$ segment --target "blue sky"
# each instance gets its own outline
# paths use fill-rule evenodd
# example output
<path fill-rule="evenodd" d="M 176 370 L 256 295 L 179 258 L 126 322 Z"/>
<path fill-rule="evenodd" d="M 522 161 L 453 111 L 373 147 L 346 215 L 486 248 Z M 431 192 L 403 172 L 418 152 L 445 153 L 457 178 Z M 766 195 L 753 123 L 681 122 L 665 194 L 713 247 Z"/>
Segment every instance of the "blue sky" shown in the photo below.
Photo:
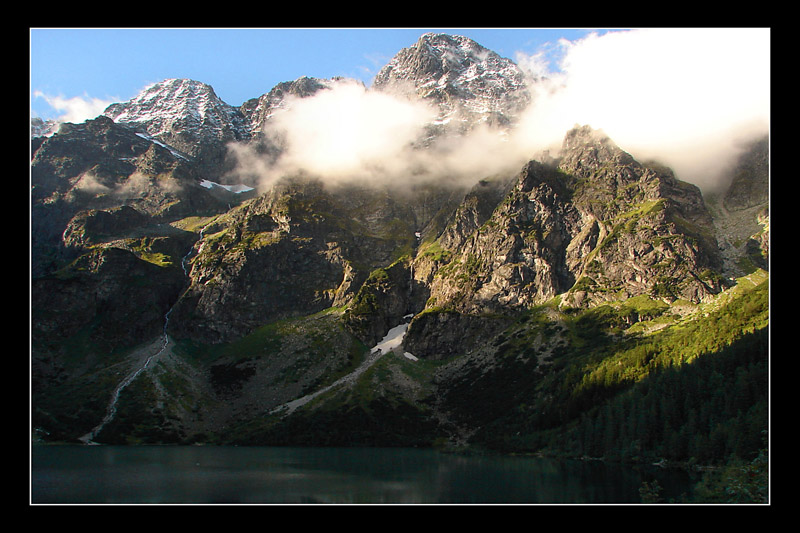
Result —
<path fill-rule="evenodd" d="M 169 78 L 189 78 L 210 84 L 222 100 L 233 106 L 266 93 L 278 83 L 296 79 L 304 75 L 322 78 L 342 76 L 360 79 L 367 83 L 401 49 L 412 45 L 422 33 L 429 31 L 465 35 L 503 56 L 514 59 L 517 52 L 533 54 L 562 37 L 575 40 L 591 33 L 591 29 L 554 29 L 420 28 L 291 29 L 287 28 L 263 29 L 162 29 L 30 28 L 30 86 L 32 115 L 55 119 L 65 111 L 52 108 L 53 98 L 90 100 L 97 99 L 102 102 L 128 101 L 146 85 Z"/>

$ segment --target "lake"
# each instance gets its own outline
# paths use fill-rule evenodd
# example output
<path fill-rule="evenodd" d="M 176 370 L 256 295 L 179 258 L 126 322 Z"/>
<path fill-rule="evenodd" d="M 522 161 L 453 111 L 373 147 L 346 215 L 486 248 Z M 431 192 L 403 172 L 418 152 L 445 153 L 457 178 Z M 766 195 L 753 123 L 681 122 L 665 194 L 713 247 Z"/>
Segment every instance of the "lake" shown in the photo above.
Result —
<path fill-rule="evenodd" d="M 487 456 L 466 456 L 441 453 L 430 449 L 388 448 L 298 448 L 266 447 L 36 445 L 31 448 L 31 504 L 303 504 L 320 503 L 343 504 L 535 504 L 570 503 L 587 504 L 640 503 L 639 489 L 644 481 L 658 480 L 666 499 L 678 499 L 681 494 L 689 494 L 694 481 L 685 471 L 587 461 L 568 461 L 531 457 Z"/>

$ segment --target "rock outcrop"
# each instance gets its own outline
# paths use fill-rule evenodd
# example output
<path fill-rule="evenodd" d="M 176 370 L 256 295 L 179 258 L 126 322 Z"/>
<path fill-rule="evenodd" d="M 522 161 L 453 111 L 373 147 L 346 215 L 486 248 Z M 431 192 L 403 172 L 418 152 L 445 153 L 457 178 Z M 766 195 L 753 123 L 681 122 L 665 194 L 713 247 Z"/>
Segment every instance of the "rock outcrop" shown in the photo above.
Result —
<path fill-rule="evenodd" d="M 560 296 L 562 305 L 584 307 L 604 301 L 620 300 L 642 294 L 673 301 L 679 299 L 698 302 L 721 291 L 718 270 L 721 264 L 708 213 L 698 188 L 675 179 L 671 172 L 645 167 L 619 148 L 603 134 L 581 126 L 566 134 L 562 154 L 554 165 L 532 161 L 523 168 L 504 197 L 483 192 L 487 184 L 480 184 L 471 192 L 437 242 L 453 259 L 438 269 L 430 284 L 430 305 L 475 314 L 528 308 Z"/>

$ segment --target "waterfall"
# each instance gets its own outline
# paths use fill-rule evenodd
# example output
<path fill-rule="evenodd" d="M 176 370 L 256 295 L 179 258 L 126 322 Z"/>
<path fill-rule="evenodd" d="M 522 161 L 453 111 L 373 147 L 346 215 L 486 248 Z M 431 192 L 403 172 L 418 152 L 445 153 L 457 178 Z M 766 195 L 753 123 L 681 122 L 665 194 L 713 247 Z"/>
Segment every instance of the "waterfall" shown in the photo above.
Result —
<path fill-rule="evenodd" d="M 98 433 L 115 417 L 117 409 L 117 405 L 121 392 L 137 378 L 140 373 L 147 369 L 151 361 L 163 354 L 169 345 L 170 339 L 168 333 L 169 318 L 171 313 L 174 308 L 174 305 L 165 313 L 161 347 L 157 352 L 147 357 L 141 367 L 128 374 L 117 386 L 113 392 L 104 417 L 101 422 L 85 435 L 78 439 L 85 444 L 97 444 L 93 440 Z M 181 261 L 181 265 L 184 272 L 188 278 L 187 262 L 193 251 L 194 247 L 193 245 L 183 257 Z M 200 232 L 200 239 L 203 239 L 204 226 Z"/>
<path fill-rule="evenodd" d="M 408 287 L 409 307 L 411 304 L 411 299 L 414 282 L 414 257 L 412 256 L 409 262 L 409 282 Z M 415 234 L 416 241 L 415 248 L 419 248 L 421 238 L 421 234 L 418 230 Z"/>

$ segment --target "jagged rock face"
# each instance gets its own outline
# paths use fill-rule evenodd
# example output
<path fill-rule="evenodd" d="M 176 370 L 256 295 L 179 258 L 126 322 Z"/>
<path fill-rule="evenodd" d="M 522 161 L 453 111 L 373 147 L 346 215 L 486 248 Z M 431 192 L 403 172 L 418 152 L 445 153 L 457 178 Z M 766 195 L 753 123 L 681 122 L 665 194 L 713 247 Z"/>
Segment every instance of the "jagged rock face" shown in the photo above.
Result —
<path fill-rule="evenodd" d="M 331 293 L 341 282 L 341 263 L 335 259 L 327 260 L 332 255 L 336 255 L 335 244 L 329 249 L 326 241 L 310 234 L 299 232 L 300 224 L 292 225 L 295 212 L 287 204 L 280 204 L 281 195 L 265 195 L 219 219 L 214 226 L 205 228 L 202 239 L 196 244 L 190 275 L 192 285 L 175 308 L 176 319 L 173 334 L 217 342 L 242 336 L 261 324 L 292 315 L 297 306 L 313 312 L 332 305 Z M 302 192 L 294 198 L 303 198 Z"/>
<path fill-rule="evenodd" d="M 195 155 L 198 149 L 197 140 L 191 143 L 181 142 L 184 136 L 199 136 L 206 141 L 214 139 L 223 141 L 240 140 L 248 137 L 248 132 L 244 125 L 244 118 L 238 110 L 219 99 L 211 86 L 197 81 L 185 79 L 169 79 L 149 86 L 129 102 L 112 104 L 102 113 L 118 123 L 127 125 L 133 129 L 147 134 L 191 155 Z"/>
<path fill-rule="evenodd" d="M 532 161 L 519 176 L 515 185 L 496 207 L 488 218 L 480 214 L 481 206 L 477 203 L 471 208 L 463 209 L 458 212 L 455 223 L 446 231 L 442 244 L 450 249 L 455 259 L 438 271 L 431 285 L 431 300 L 433 305 L 476 313 L 524 307 L 542 302 L 572 286 L 573 276 L 566 264 L 566 249 L 572 234 L 579 234 L 580 215 L 572 204 L 559 198 L 559 193 L 564 194 L 564 187 L 551 179 L 552 170 Z"/>
<path fill-rule="evenodd" d="M 126 205 L 147 216 L 149 223 L 200 213 L 219 212 L 238 200 L 232 193 L 224 196 L 200 186 L 200 175 L 196 166 L 167 148 L 136 134 L 129 129 L 101 116 L 81 124 L 63 123 L 57 134 L 42 140 L 32 155 L 31 176 L 33 272 L 38 275 L 57 267 L 62 260 L 63 235 L 72 218 L 87 210 L 107 210 Z"/>
<path fill-rule="evenodd" d="M 513 62 L 498 55 L 466 37 L 429 33 L 423 35 L 413 46 L 401 50 L 377 75 L 373 84 L 373 89 L 411 95 L 429 101 L 440 108 L 440 122 L 452 122 L 457 130 L 467 129 L 477 122 L 505 126 L 513 122 L 514 115 L 526 106 L 530 100 L 524 74 Z"/>
<path fill-rule="evenodd" d="M 117 187 L 120 176 L 130 176 L 136 169 L 134 160 L 144 154 L 150 147 L 151 143 L 135 136 L 130 130 L 117 126 L 108 118 L 99 118 L 80 124 L 65 123 L 61 125 L 58 134 L 44 140 L 32 154 L 31 167 L 32 197 L 33 201 L 44 201 L 56 194 L 64 196 L 70 193 L 77 195 L 82 190 L 90 189 L 87 194 L 93 195 L 100 191 Z M 87 182 L 90 178 L 95 178 L 96 183 L 87 183 L 80 181 L 85 177 Z"/>
<path fill-rule="evenodd" d="M 725 208 L 729 210 L 739 210 L 754 207 L 768 202 L 769 198 L 769 139 L 765 137 L 752 143 L 739 159 L 731 173 L 731 182 L 725 194 L 724 201 Z"/>
<path fill-rule="evenodd" d="M 304 98 L 312 96 L 321 90 L 330 89 L 331 81 L 308 77 L 304 76 L 296 80 L 279 83 L 267 93 L 257 98 L 249 100 L 240 106 L 240 111 L 246 118 L 247 128 L 253 138 L 260 134 L 268 121 L 277 110 L 282 109 L 287 98 L 293 97 Z"/>
<path fill-rule="evenodd" d="M 608 138 L 579 127 L 567 135 L 558 169 L 576 179 L 572 200 L 584 219 L 597 220 L 598 227 L 594 243 L 585 243 L 572 258 L 576 280 L 583 288 L 590 287 L 585 296 L 591 301 L 628 297 L 644 294 L 670 301 L 681 298 L 697 303 L 722 290 L 717 274 L 722 265 L 710 218 L 700 191 L 696 186 L 677 180 L 669 170 L 644 166 L 614 145 Z M 584 295 L 573 288 L 571 296 L 574 303 Z"/>
<path fill-rule="evenodd" d="M 37 349 L 41 349 L 43 345 L 64 348 L 60 344 L 84 332 L 90 343 L 87 347 L 103 352 L 127 347 L 157 335 L 163 326 L 165 314 L 186 282 L 179 268 L 164 268 L 140 259 L 130 252 L 119 248 L 99 248 L 82 256 L 57 276 L 48 276 L 34 279 L 32 283 L 32 325 Z"/>
<path fill-rule="evenodd" d="M 468 313 L 495 312 L 526 308 L 562 295 L 563 304 L 579 306 L 643 294 L 673 300 L 679 298 L 697 302 L 721 290 L 713 271 L 720 263 L 699 189 L 677 181 L 671 174 L 644 167 L 599 133 L 579 127 L 567 134 L 557 167 L 531 161 L 516 178 L 510 190 L 487 217 L 491 203 L 480 205 L 480 189 L 474 190 L 438 242 L 453 254 L 453 260 L 439 269 L 431 282 L 429 305 Z"/>
<path fill-rule="evenodd" d="M 399 261 L 386 268 L 374 270 L 361 287 L 345 314 L 345 322 L 347 329 L 369 346 L 375 345 L 390 328 L 400 323 L 406 314 L 413 314 L 417 309 L 412 308 L 412 279 L 407 265 Z"/>
<path fill-rule="evenodd" d="M 584 180 L 587 186 L 576 185 L 575 201 L 598 218 L 605 219 L 612 218 L 629 209 L 633 203 L 664 198 L 671 200 L 674 207 L 680 210 L 682 216 L 697 224 L 709 225 L 712 219 L 706 208 L 699 187 L 677 180 L 669 169 L 643 165 L 618 147 L 603 133 L 586 126 L 575 128 L 566 134 L 558 164 L 558 169 L 580 181 Z"/>
<path fill-rule="evenodd" d="M 404 254 L 411 254 L 416 240 L 415 232 L 433 222 L 438 210 L 413 208 L 417 203 L 402 204 L 391 191 L 352 186 L 330 189 L 313 180 L 297 179 L 280 183 L 270 191 L 228 213 L 206 229 L 191 261 L 191 286 L 176 307 L 173 334 L 216 342 L 229 341 L 248 333 L 260 325 L 282 318 L 304 315 L 333 306 L 341 306 L 351 302 L 371 272 L 392 262 Z M 402 307 L 397 313 L 383 309 L 376 316 L 381 325 L 395 321 L 405 313 L 408 306 L 405 286 L 398 294 L 393 283 L 392 296 L 383 300 L 387 308 Z M 367 324 L 355 328 L 367 333 L 362 340 L 371 339 L 377 326 Z M 443 193 L 442 201 L 450 197 Z"/>
<path fill-rule="evenodd" d="M 202 203 L 209 194 L 199 185 L 201 178 L 196 166 L 164 146 L 146 139 L 104 117 L 99 117 L 81 124 L 63 123 L 57 134 L 44 140 L 33 155 L 31 165 L 32 199 L 34 203 L 50 204 L 60 201 L 66 201 L 81 207 L 106 208 L 128 203 L 151 215 L 157 215 L 173 208 L 175 203 L 180 201 L 195 202 L 191 209 L 203 208 Z"/>
<path fill-rule="evenodd" d="M 150 86 L 129 102 L 111 104 L 102 114 L 117 122 L 168 145 L 206 165 L 221 168 L 224 164 L 227 142 L 249 140 L 250 134 L 244 117 L 238 109 L 220 100 L 209 85 L 189 79 L 168 79 Z"/>

